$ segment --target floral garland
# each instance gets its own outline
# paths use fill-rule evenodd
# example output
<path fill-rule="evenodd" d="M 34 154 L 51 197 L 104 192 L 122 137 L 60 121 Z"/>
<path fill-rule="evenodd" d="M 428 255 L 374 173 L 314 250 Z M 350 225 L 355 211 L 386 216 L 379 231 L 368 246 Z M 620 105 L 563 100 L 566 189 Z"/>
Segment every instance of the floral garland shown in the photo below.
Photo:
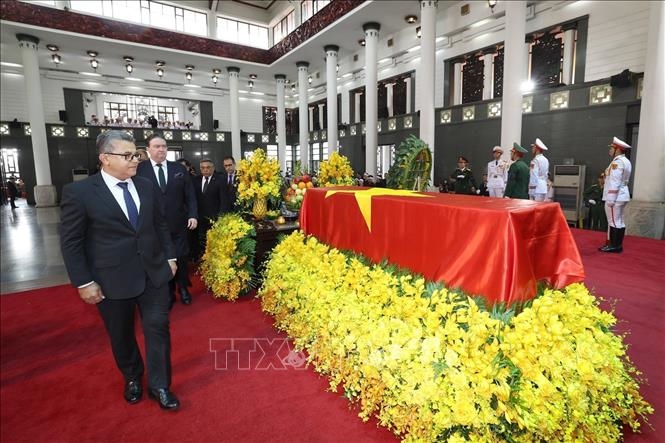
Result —
<path fill-rule="evenodd" d="M 532 442 L 537 441 L 620 441 L 624 423 L 637 432 L 644 417 L 654 411 L 641 396 L 636 378 L 640 375 L 626 356 L 626 345 L 610 329 L 617 322 L 612 314 L 599 310 L 597 299 L 580 283 L 561 290 L 547 289 L 518 314 L 506 308 L 484 309 L 484 303 L 393 267 L 370 265 L 351 254 L 344 254 L 296 231 L 274 248 L 260 293 L 263 310 L 275 316 L 277 326 L 294 339 L 297 348 L 306 350 L 317 371 L 328 375 L 332 391 L 342 384 L 347 398 L 360 404 L 360 415 L 365 421 L 372 415 L 407 441 L 491 442 L 498 441 Z"/>
<path fill-rule="evenodd" d="M 353 171 L 347 158 L 336 151 L 334 151 L 330 156 L 328 160 L 321 162 L 318 177 L 318 185 L 322 187 L 353 185 Z"/>
<path fill-rule="evenodd" d="M 199 268 L 203 281 L 212 292 L 214 297 L 232 301 L 238 298 L 239 294 L 249 288 L 254 274 L 255 232 L 253 225 L 246 222 L 237 214 L 227 214 L 217 219 L 207 234 L 207 246 Z"/>
<path fill-rule="evenodd" d="M 238 200 L 242 203 L 247 203 L 252 201 L 257 198 L 280 197 L 280 190 L 282 182 L 278 160 L 267 158 L 264 149 L 258 148 L 246 159 L 242 159 L 239 163 L 237 171 L 238 183 L 237 192 Z"/>

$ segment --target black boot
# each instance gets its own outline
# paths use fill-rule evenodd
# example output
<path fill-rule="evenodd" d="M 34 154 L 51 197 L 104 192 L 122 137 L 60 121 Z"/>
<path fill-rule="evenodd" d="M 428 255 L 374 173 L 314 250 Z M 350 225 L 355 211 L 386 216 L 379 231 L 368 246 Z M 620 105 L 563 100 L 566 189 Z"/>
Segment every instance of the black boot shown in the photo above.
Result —
<path fill-rule="evenodd" d="M 616 235 L 612 250 L 608 251 L 609 252 L 616 253 L 620 253 L 624 250 L 623 249 L 622 245 L 625 232 L 625 228 L 617 228 L 616 231 Z"/>
<path fill-rule="evenodd" d="M 605 245 L 597 249 L 601 252 L 612 252 L 609 250 L 611 250 L 615 242 L 617 228 L 611 227 L 609 227 L 609 238 Z"/>

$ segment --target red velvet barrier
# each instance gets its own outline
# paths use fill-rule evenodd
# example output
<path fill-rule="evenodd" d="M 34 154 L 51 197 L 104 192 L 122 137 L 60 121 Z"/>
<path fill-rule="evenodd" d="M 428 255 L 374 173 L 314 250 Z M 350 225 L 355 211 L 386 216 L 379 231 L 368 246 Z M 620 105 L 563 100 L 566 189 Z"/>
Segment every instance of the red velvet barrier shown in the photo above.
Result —
<path fill-rule="evenodd" d="M 537 282 L 543 280 L 553 287 L 558 288 L 584 280 L 584 270 L 578 250 L 558 203 L 540 203 L 524 200 L 391 190 L 381 188 L 340 187 L 308 189 L 300 214 L 301 230 L 338 249 L 354 250 L 376 262 L 384 260 L 423 275 L 427 280 L 440 281 L 450 288 L 460 288 L 470 294 L 483 296 L 490 302 L 513 302 L 531 299 L 535 295 Z"/>

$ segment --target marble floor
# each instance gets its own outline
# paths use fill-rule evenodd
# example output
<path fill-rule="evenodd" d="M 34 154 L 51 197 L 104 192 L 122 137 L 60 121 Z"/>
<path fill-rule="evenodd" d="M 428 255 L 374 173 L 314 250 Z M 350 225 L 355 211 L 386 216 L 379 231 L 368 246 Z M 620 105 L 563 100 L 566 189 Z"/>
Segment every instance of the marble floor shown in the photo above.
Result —
<path fill-rule="evenodd" d="M 0 293 L 5 294 L 69 283 L 60 249 L 58 229 L 60 220 L 60 211 L 58 207 L 38 208 L 28 205 L 24 199 L 16 199 L 17 209 L 12 210 L 9 205 L 0 205 Z"/>

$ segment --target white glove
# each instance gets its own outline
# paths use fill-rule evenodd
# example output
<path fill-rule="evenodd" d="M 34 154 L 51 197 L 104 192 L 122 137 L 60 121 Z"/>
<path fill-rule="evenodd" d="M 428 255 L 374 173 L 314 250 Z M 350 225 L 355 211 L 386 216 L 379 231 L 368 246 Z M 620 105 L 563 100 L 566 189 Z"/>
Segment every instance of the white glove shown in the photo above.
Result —
<path fill-rule="evenodd" d="M 615 201 L 606 201 L 606 205 L 609 207 L 614 207 L 615 205 Z"/>
<path fill-rule="evenodd" d="M 596 201 L 592 199 L 589 199 L 588 202 L 593 205 L 597 204 L 596 203 Z"/>

